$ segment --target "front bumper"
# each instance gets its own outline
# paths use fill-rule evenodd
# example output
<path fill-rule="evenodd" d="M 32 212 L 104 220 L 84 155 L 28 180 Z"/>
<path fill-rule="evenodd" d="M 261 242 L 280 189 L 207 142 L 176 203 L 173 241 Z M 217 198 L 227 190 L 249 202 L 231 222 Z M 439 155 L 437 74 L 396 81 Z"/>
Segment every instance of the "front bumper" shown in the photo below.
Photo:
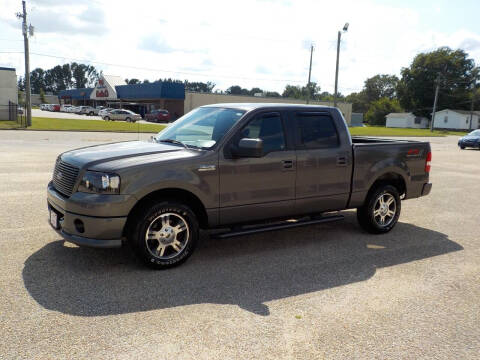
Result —
<path fill-rule="evenodd" d="M 47 192 L 48 196 L 47 202 L 49 211 L 54 211 L 58 219 L 58 227 L 56 228 L 50 224 L 65 240 L 83 246 L 107 248 L 120 247 L 123 241 L 123 230 L 127 220 L 127 216 L 112 216 L 108 217 L 102 216 L 91 216 L 79 214 L 68 210 L 69 200 L 65 198 L 60 194 L 49 184 Z M 95 207 L 95 202 L 89 205 Z"/>

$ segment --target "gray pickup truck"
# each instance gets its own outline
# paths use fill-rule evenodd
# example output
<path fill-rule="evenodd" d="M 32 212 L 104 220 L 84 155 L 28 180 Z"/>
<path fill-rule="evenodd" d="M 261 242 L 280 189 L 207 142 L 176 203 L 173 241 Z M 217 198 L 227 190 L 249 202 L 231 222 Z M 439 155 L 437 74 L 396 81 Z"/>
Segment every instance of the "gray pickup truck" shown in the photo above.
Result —
<path fill-rule="evenodd" d="M 351 137 L 344 119 L 337 108 L 303 105 L 269 104 L 237 104 L 205 105 L 190 112 L 159 133 L 149 141 L 129 141 L 87 147 L 65 152 L 57 158 L 52 180 L 48 185 L 49 222 L 66 240 L 79 245 L 98 247 L 118 247 L 128 243 L 145 263 L 154 268 L 161 269 L 180 264 L 191 255 L 198 241 L 200 229 L 217 229 L 215 236 L 226 237 L 314 224 L 342 219 L 335 211 L 356 208 L 358 221 L 366 231 L 377 234 L 391 231 L 400 217 L 401 201 L 429 194 L 432 186 L 429 182 L 431 151 L 428 142 Z"/>

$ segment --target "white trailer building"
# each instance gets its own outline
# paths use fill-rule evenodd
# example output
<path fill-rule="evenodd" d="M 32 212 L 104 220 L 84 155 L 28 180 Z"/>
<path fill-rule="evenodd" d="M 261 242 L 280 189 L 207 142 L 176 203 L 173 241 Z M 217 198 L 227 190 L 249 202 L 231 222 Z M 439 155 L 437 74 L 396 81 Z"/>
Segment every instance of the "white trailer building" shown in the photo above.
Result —
<path fill-rule="evenodd" d="M 463 130 L 476 129 L 480 128 L 480 121 L 479 123 L 480 112 L 474 111 L 472 116 L 471 112 L 467 110 L 458 110 L 444 109 L 435 113 L 434 128 L 439 129 L 446 129 Z"/>
<path fill-rule="evenodd" d="M 386 116 L 386 127 L 395 128 L 428 128 L 429 122 L 427 118 L 423 117 L 418 117 L 411 113 L 391 113 Z"/>

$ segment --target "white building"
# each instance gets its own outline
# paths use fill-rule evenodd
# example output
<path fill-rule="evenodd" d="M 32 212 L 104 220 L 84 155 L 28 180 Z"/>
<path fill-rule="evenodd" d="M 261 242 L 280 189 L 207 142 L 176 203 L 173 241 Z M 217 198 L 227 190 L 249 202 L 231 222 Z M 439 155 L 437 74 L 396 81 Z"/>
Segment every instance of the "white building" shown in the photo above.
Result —
<path fill-rule="evenodd" d="M 0 120 L 9 120 L 9 103 L 17 104 L 18 102 L 17 80 L 15 68 L 0 67 Z"/>
<path fill-rule="evenodd" d="M 411 113 L 391 113 L 386 116 L 386 127 L 395 128 L 428 128 L 429 122 L 427 118 L 423 117 L 418 117 Z"/>
<path fill-rule="evenodd" d="M 435 113 L 434 128 L 441 129 L 455 129 L 464 130 L 475 129 L 480 128 L 479 118 L 480 116 L 480 112 L 474 110 L 472 120 L 470 111 L 464 110 L 458 110 L 444 109 Z"/>

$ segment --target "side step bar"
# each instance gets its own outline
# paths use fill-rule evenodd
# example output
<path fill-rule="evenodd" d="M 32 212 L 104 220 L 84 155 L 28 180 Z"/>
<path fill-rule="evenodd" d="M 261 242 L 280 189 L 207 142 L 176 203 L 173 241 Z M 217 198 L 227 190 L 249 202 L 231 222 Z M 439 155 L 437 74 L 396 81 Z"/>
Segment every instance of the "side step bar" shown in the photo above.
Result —
<path fill-rule="evenodd" d="M 338 221 L 344 219 L 344 215 L 330 215 L 332 216 L 327 216 L 309 220 L 303 220 L 292 222 L 284 222 L 277 224 L 267 225 L 263 225 L 246 229 L 238 230 L 234 230 L 230 232 L 215 234 L 210 235 L 213 238 L 227 238 L 258 233 L 278 230 L 298 227 L 316 224 Z"/>

